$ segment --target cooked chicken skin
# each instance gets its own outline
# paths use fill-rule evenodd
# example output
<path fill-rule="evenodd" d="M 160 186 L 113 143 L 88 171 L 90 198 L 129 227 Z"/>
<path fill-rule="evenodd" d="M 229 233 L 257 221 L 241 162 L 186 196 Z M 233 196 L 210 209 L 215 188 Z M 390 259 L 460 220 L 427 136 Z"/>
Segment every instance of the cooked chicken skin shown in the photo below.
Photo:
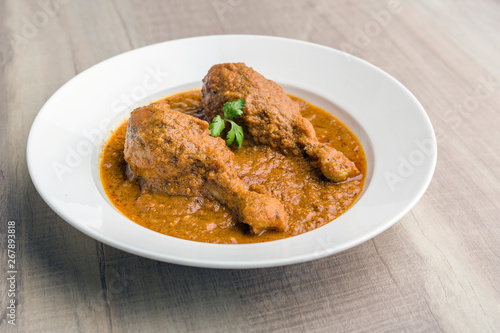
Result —
<path fill-rule="evenodd" d="M 236 174 L 233 161 L 234 157 L 222 139 L 211 137 L 208 128 L 208 123 L 195 117 L 172 110 L 167 102 L 159 102 L 133 110 L 128 123 L 124 149 L 125 159 L 134 175 L 139 177 L 142 187 L 154 192 L 160 192 L 172 195 L 201 196 L 212 196 L 231 209 L 241 222 L 249 225 L 256 234 L 268 229 L 285 230 L 287 226 L 286 221 L 286 214 L 281 203 L 263 188 L 256 186 L 249 188 Z"/>
<path fill-rule="evenodd" d="M 302 116 L 297 103 L 290 99 L 279 85 L 258 73 L 243 63 L 226 63 L 213 66 L 203 80 L 202 97 L 204 112 L 210 122 L 216 115 L 221 115 L 224 103 L 244 98 L 246 103 L 243 115 L 236 118 L 236 122 L 247 128 L 254 140 L 262 144 L 267 145 L 285 154 L 300 155 L 304 152 L 312 158 L 312 164 L 320 169 L 324 176 L 335 182 L 341 182 L 360 173 L 354 163 L 340 152 L 332 148 L 318 142 L 314 129 L 310 122 Z"/>

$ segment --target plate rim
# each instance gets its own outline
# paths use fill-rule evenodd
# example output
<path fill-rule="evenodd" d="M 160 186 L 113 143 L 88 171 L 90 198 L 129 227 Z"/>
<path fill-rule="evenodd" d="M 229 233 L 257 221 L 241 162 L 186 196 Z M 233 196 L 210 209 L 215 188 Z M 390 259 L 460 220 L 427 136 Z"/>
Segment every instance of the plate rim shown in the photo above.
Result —
<path fill-rule="evenodd" d="M 27 141 L 26 155 L 29 173 L 36 190 L 49 207 L 60 217 L 78 230 L 94 239 L 124 251 L 152 259 L 189 266 L 216 268 L 247 268 L 270 267 L 293 264 L 321 258 L 344 251 L 360 244 L 378 235 L 392 226 L 410 211 L 422 197 L 430 184 L 434 173 L 437 161 L 437 149 L 436 138 L 431 121 L 424 108 L 413 94 L 402 84 L 386 72 L 364 60 L 336 49 L 326 46 L 305 41 L 288 38 L 262 35 L 233 34 L 229 35 L 219 35 L 197 36 L 160 42 L 124 52 L 111 57 L 100 62 L 79 73 L 62 85 L 44 104 L 36 116 L 31 126 Z M 71 217 L 58 210 L 42 187 L 34 174 L 35 162 L 32 152 L 34 143 L 33 130 L 48 111 L 47 106 L 60 95 L 63 87 L 70 85 L 91 69 L 97 66 L 105 66 L 106 63 L 124 55 L 167 43 L 211 38 L 256 38 L 271 39 L 277 41 L 283 41 L 321 48 L 339 53 L 359 62 L 377 72 L 400 87 L 419 109 L 422 117 L 431 131 L 434 153 L 429 160 L 430 171 L 426 174 L 423 182 L 411 201 L 391 219 L 380 225 L 364 235 L 345 243 L 334 251 L 324 249 L 312 257 L 310 253 L 286 258 L 274 259 L 267 261 L 260 260 L 252 261 L 232 261 L 202 260 L 195 258 L 182 258 L 172 257 L 166 258 L 164 254 L 153 253 L 142 248 L 133 249 L 115 239 L 102 237 L 100 233 L 93 233 L 87 228 L 73 221 Z M 184 242 L 191 242 L 197 245 L 202 244 L 216 246 L 222 249 L 228 247 L 252 248 L 265 243 L 243 244 L 236 245 L 226 244 L 211 244 L 182 240 Z M 298 238 L 302 235 L 289 238 Z M 280 242 L 280 241 L 267 242 L 269 243 Z"/>

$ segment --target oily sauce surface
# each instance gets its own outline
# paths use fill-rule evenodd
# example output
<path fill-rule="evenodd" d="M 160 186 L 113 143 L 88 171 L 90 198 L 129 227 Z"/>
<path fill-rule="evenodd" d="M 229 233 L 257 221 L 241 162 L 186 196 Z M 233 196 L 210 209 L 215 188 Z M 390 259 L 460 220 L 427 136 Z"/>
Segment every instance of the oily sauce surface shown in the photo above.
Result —
<path fill-rule="evenodd" d="M 363 150 L 355 136 L 339 121 L 328 113 L 295 96 L 289 96 L 300 104 L 302 114 L 313 124 L 319 141 L 327 144 L 342 152 L 353 161 L 362 173 L 354 179 L 343 183 L 334 183 L 326 179 L 321 173 L 311 166 L 308 159 L 300 156 L 286 156 L 267 147 L 255 144 L 247 133 L 241 149 L 232 147 L 239 176 L 247 185 L 256 184 L 264 185 L 283 204 L 288 215 L 288 230 L 283 232 L 266 231 L 260 235 L 251 234 L 248 227 L 238 222 L 229 209 L 215 200 L 202 197 L 173 196 L 142 191 L 137 181 L 129 181 L 125 173 L 124 146 L 127 123 L 122 124 L 114 133 L 103 150 L 101 166 L 101 178 L 106 194 L 115 207 L 131 220 L 149 229 L 168 235 L 189 240 L 214 243 L 252 243 L 276 240 L 300 234 L 322 226 L 337 218 L 353 204 L 363 188 L 366 171 L 366 162 Z M 202 108 L 200 89 L 177 94 L 164 99 L 169 102 L 172 109 L 205 119 Z"/>

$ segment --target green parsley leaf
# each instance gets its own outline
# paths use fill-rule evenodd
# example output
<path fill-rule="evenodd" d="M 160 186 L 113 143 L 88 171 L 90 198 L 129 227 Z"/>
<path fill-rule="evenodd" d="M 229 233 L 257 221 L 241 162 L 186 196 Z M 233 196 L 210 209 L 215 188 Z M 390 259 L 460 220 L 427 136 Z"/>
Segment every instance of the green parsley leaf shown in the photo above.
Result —
<path fill-rule="evenodd" d="M 224 129 L 226 120 L 231 124 L 231 128 L 226 136 L 226 143 L 228 146 L 234 143 L 240 148 L 241 148 L 244 137 L 243 132 L 243 128 L 233 121 L 225 118 L 230 117 L 235 117 L 244 114 L 242 110 L 245 106 L 245 99 L 238 99 L 240 100 L 225 103 L 223 107 L 224 117 L 223 119 L 219 114 L 214 118 L 209 126 L 210 134 L 212 137 L 216 137 L 220 135 Z"/>
<path fill-rule="evenodd" d="M 231 102 L 226 102 L 223 107 L 223 111 L 225 119 L 226 118 L 231 117 L 235 117 L 240 115 L 244 113 L 243 112 L 242 110 L 245 106 L 245 100 L 243 99 L 238 99 L 238 100 Z"/>
<path fill-rule="evenodd" d="M 219 136 L 224 129 L 225 127 L 224 120 L 218 115 L 217 115 L 209 126 L 210 134 L 212 137 L 216 137 Z"/>
<path fill-rule="evenodd" d="M 229 130 L 226 136 L 226 144 L 229 146 L 234 142 L 235 138 L 235 131 L 233 126 L 230 131 Z"/>
<path fill-rule="evenodd" d="M 229 120 L 226 120 L 231 123 L 231 129 L 228 133 L 226 142 L 228 146 L 229 145 L 233 143 L 234 140 L 238 146 L 238 148 L 241 148 L 243 139 L 244 137 L 243 132 L 243 128 L 237 124 L 233 121 Z"/>

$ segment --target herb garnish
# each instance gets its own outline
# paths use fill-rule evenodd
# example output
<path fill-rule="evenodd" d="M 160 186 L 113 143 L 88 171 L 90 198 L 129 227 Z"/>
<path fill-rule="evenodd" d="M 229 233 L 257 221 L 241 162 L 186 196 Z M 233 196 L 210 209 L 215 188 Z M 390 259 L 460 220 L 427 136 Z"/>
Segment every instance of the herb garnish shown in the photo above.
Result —
<path fill-rule="evenodd" d="M 242 127 L 237 124 L 233 121 L 225 118 L 231 117 L 235 117 L 244 114 L 242 110 L 245 106 L 245 99 L 239 99 L 232 102 L 226 102 L 223 107 L 224 119 L 219 115 L 217 115 L 209 126 L 210 134 L 213 138 L 219 136 L 224 129 L 226 120 L 231 124 L 231 128 L 226 136 L 226 143 L 229 147 L 234 142 L 240 149 L 242 144 L 243 138 L 243 131 Z"/>

